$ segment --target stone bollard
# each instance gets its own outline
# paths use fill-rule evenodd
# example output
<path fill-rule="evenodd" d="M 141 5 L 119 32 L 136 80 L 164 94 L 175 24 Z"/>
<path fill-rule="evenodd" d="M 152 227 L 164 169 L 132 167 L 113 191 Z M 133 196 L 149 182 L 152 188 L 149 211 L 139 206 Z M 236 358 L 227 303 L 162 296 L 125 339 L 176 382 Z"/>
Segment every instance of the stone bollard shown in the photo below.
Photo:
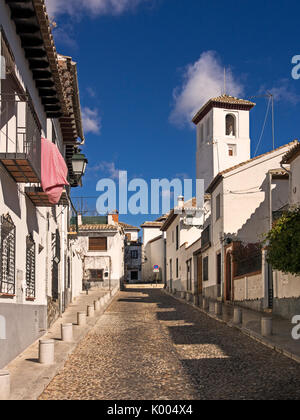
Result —
<path fill-rule="evenodd" d="M 66 324 L 62 324 L 61 327 L 61 338 L 63 342 L 73 342 L 73 325 L 72 323 L 68 323 Z"/>
<path fill-rule="evenodd" d="M 95 313 L 94 308 L 94 306 L 88 306 L 87 309 L 87 316 L 90 317 L 94 317 Z"/>
<path fill-rule="evenodd" d="M 85 326 L 86 324 L 86 313 L 84 312 L 78 312 L 77 315 L 77 325 L 80 326 Z"/>
<path fill-rule="evenodd" d="M 208 299 L 204 297 L 202 303 L 202 307 L 204 311 L 205 309 L 205 311 L 209 309 L 209 299 Z"/>
<path fill-rule="evenodd" d="M 261 332 L 262 336 L 266 337 L 271 336 L 272 336 L 273 332 L 273 327 L 272 318 L 263 317 L 261 320 Z"/>
<path fill-rule="evenodd" d="M 104 307 L 105 303 L 104 298 L 101 298 L 100 301 L 100 306 L 103 307 Z"/>
<path fill-rule="evenodd" d="M 214 314 L 215 312 L 215 302 L 211 301 L 209 303 L 209 313 Z"/>
<path fill-rule="evenodd" d="M 9 372 L 4 370 L 0 370 L 0 401 L 4 401 L 9 399 L 10 395 L 10 374 Z"/>
<path fill-rule="evenodd" d="M 194 304 L 195 306 L 199 306 L 199 295 L 194 295 Z"/>
<path fill-rule="evenodd" d="M 186 301 L 189 302 L 190 302 L 190 293 L 186 292 Z"/>
<path fill-rule="evenodd" d="M 41 364 L 50 365 L 54 363 L 54 340 L 49 339 L 51 340 L 40 340 L 39 343 L 39 363 Z"/>
<path fill-rule="evenodd" d="M 215 305 L 215 313 L 217 316 L 221 316 L 223 312 L 223 307 L 221 302 L 216 302 Z"/>
<path fill-rule="evenodd" d="M 235 307 L 234 310 L 234 314 L 233 323 L 237 325 L 242 324 L 242 309 L 240 308 Z"/>
<path fill-rule="evenodd" d="M 182 291 L 181 292 L 181 299 L 185 299 L 186 297 L 186 292 Z"/>
<path fill-rule="evenodd" d="M 94 302 L 94 309 L 96 312 L 100 311 L 101 307 L 100 302 L 99 300 L 95 301 Z"/>

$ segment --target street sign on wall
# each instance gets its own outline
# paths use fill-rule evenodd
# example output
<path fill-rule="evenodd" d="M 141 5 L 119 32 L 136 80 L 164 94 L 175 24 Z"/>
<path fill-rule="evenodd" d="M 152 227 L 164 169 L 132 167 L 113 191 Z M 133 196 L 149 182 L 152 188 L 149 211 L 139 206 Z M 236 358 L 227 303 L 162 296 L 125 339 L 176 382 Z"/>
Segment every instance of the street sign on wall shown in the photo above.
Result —
<path fill-rule="evenodd" d="M 153 270 L 154 273 L 159 273 L 160 271 L 160 267 L 158 265 L 154 265 Z"/>

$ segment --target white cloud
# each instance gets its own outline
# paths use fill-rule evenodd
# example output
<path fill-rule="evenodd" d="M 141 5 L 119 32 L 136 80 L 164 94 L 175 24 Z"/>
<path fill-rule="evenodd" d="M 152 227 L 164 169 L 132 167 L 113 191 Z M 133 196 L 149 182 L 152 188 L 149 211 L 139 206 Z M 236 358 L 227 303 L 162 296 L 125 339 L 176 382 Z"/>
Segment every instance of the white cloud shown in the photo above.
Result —
<path fill-rule="evenodd" d="M 86 107 L 85 106 L 82 110 L 82 114 L 83 126 L 85 133 L 89 133 L 100 134 L 101 126 L 101 119 L 98 113 L 98 109 L 93 109 Z"/>
<path fill-rule="evenodd" d="M 138 6 L 141 3 L 145 2 L 150 0 L 83 0 L 46 0 L 46 3 L 48 14 L 55 17 L 62 14 L 67 14 L 78 18 L 78 14 L 88 14 L 93 16 L 106 15 L 119 15 Z"/>
<path fill-rule="evenodd" d="M 287 79 L 281 79 L 271 88 L 267 88 L 266 86 L 262 86 L 260 90 L 260 94 L 265 94 L 269 92 L 274 96 L 274 100 L 276 101 L 280 101 L 289 103 L 295 105 L 299 103 L 300 101 L 300 95 L 299 95 L 293 91 L 291 86 L 290 85 L 290 81 Z"/>
<path fill-rule="evenodd" d="M 89 172 L 99 172 L 103 173 L 107 177 L 114 180 L 119 180 L 119 172 L 122 170 L 117 169 L 114 162 L 108 162 L 104 161 L 92 167 L 88 167 Z"/>
<path fill-rule="evenodd" d="M 182 85 L 176 88 L 173 93 L 174 105 L 170 118 L 171 122 L 177 125 L 182 125 L 190 121 L 197 111 L 211 98 L 222 94 L 224 89 L 224 69 L 216 53 L 212 51 L 207 51 L 202 53 L 199 59 L 193 64 L 189 64 L 186 68 L 183 77 L 183 81 Z M 226 93 L 233 96 L 242 96 L 244 91 L 243 87 L 240 82 L 236 79 L 230 69 L 226 69 Z"/>

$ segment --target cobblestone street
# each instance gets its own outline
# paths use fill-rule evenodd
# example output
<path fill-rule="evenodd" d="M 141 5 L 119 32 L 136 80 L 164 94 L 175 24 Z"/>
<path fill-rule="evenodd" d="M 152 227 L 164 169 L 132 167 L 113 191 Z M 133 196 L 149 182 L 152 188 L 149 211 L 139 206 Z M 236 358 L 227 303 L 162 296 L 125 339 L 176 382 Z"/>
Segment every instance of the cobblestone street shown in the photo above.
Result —
<path fill-rule="evenodd" d="M 244 335 L 235 329 L 226 326 L 208 317 L 197 310 L 166 295 L 162 290 L 154 289 L 131 289 L 118 294 L 108 309 L 91 332 L 79 345 L 68 361 L 63 371 L 53 380 L 40 398 L 44 400 L 62 399 L 139 400 L 232 399 L 300 399 L 300 369 L 299 364 L 274 352 Z"/>

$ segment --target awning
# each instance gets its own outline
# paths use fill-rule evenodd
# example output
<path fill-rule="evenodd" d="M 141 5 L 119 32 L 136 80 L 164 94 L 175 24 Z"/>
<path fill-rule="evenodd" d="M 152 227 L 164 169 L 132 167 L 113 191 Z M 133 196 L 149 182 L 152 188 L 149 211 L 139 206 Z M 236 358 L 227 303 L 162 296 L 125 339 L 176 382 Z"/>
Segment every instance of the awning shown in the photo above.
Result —
<path fill-rule="evenodd" d="M 64 186 L 69 185 L 68 180 L 67 182 L 68 169 L 65 161 L 59 150 L 55 144 L 46 139 L 42 138 L 41 147 L 41 183 L 43 191 L 47 194 L 50 204 L 58 204 L 61 198 L 62 193 L 64 189 Z"/>

